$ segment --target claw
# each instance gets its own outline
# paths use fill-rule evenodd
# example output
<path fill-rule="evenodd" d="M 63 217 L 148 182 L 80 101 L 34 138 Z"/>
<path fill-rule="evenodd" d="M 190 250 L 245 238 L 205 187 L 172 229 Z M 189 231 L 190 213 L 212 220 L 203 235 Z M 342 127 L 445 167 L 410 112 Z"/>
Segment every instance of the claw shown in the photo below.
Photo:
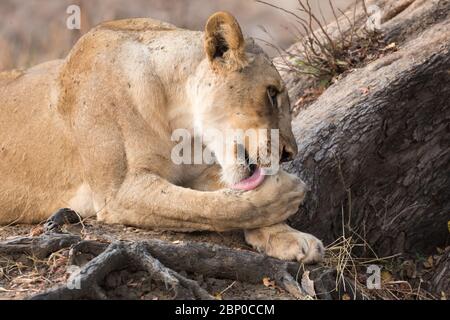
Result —
<path fill-rule="evenodd" d="M 75 224 L 81 222 L 80 217 L 75 211 L 69 208 L 62 208 L 57 211 L 49 217 L 43 226 L 45 232 L 49 232 L 51 231 L 56 232 L 60 231 L 61 227 L 66 224 Z"/>

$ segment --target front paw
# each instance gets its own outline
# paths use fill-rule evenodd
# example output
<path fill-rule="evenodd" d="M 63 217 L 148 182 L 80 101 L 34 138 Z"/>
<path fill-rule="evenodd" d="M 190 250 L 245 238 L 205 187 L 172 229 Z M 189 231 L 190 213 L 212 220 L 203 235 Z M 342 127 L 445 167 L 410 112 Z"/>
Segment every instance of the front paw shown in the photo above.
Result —
<path fill-rule="evenodd" d="M 242 194 L 242 200 L 250 202 L 254 208 L 258 211 L 258 220 L 253 222 L 260 222 L 259 225 L 275 225 L 281 223 L 297 212 L 300 205 L 304 200 L 307 190 L 306 184 L 299 178 L 281 170 L 277 175 L 268 176 L 262 185 L 258 188 L 252 191 L 246 192 Z"/>
<path fill-rule="evenodd" d="M 269 241 L 271 244 L 267 254 L 274 257 L 285 260 L 296 260 L 299 262 L 307 264 L 317 263 L 322 261 L 324 257 L 324 247 L 321 241 L 313 235 L 297 231 L 293 231 L 288 233 L 280 235 L 273 240 L 275 241 Z"/>
<path fill-rule="evenodd" d="M 309 264 L 321 262 L 323 259 L 325 250 L 322 242 L 311 234 L 303 233 L 289 227 L 289 232 L 284 227 L 283 230 L 263 230 L 266 228 L 263 228 L 246 233 L 246 239 L 248 243 L 261 252 L 263 252 L 269 256 L 283 260 L 295 260 L 302 263 Z"/>

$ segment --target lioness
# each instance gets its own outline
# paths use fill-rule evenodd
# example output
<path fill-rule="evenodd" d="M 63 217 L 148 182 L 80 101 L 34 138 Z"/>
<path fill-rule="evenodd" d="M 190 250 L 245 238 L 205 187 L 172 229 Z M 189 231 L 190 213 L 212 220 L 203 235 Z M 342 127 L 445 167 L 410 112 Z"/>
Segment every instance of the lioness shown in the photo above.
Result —
<path fill-rule="evenodd" d="M 324 251 L 321 241 L 311 235 L 294 230 L 283 222 L 298 209 L 305 196 L 306 186 L 300 179 L 281 170 L 276 175 L 264 176 L 257 166 L 225 162 L 218 158 L 219 165 L 175 165 L 171 159 L 171 150 L 175 143 L 170 137 L 174 129 L 183 128 L 201 133 L 206 128 L 247 128 L 279 129 L 281 161 L 289 160 L 298 152 L 291 128 L 290 107 L 286 90 L 279 74 L 269 59 L 251 39 L 244 41 L 240 27 L 233 16 L 225 12 L 218 12 L 209 18 L 204 32 L 184 30 L 169 24 L 149 19 L 130 19 L 103 23 L 82 37 L 65 60 L 48 62 L 24 71 L 5 72 L 0 74 L 0 223 L 37 223 L 47 219 L 56 209 L 68 206 L 84 217 L 95 215 L 104 223 L 183 231 L 244 229 L 246 241 L 260 251 L 274 257 L 308 263 L 321 260 Z M 254 181 L 244 191 L 231 188 L 243 181 Z M 222 146 L 213 140 L 204 142 L 214 153 Z"/>

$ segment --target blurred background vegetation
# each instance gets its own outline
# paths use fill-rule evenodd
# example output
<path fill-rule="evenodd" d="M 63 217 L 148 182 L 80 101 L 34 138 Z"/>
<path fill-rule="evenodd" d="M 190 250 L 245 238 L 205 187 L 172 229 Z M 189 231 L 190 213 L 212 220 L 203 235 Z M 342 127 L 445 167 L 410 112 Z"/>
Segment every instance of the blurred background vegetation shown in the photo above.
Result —
<path fill-rule="evenodd" d="M 0 5 L 0 71 L 15 68 L 26 68 L 44 61 L 65 57 L 70 49 L 80 36 L 102 21 L 134 17 L 149 17 L 169 22 L 181 27 L 196 30 L 202 30 L 206 20 L 211 13 L 220 10 L 227 10 L 234 14 L 238 19 L 246 36 L 261 38 L 283 48 L 287 47 L 295 41 L 295 37 L 289 26 L 295 22 L 286 14 L 269 6 L 249 0 L 96 0 L 1 0 Z M 81 30 L 70 30 L 66 28 L 67 7 L 72 4 L 80 5 L 81 11 Z M 317 12 L 322 11 L 324 19 L 332 20 L 333 16 L 327 0 L 314 0 L 310 2 L 313 10 Z M 299 6 L 297 0 L 279 0 L 270 2 L 295 13 Z M 346 8 L 355 0 L 333 0 L 334 5 L 342 9 Z M 270 54 L 275 55 L 276 51 L 269 47 L 264 47 Z"/>

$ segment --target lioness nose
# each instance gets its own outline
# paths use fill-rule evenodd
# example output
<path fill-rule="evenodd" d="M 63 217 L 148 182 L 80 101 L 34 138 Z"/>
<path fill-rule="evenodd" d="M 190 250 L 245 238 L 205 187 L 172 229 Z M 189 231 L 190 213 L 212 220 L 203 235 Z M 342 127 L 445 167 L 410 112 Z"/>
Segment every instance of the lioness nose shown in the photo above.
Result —
<path fill-rule="evenodd" d="M 283 147 L 282 153 L 280 161 L 282 162 L 286 162 L 291 161 L 294 159 L 295 153 L 290 147 L 284 146 Z"/>

